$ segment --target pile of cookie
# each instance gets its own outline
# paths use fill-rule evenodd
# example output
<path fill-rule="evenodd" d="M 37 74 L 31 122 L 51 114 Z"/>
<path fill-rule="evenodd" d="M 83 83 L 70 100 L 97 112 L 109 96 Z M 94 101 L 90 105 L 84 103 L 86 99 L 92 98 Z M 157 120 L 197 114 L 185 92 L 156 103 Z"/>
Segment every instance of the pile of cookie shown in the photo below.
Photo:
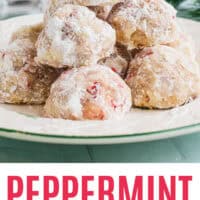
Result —
<path fill-rule="evenodd" d="M 200 95 L 200 77 L 199 66 L 195 59 L 195 53 L 194 46 L 189 36 L 183 33 L 176 20 L 176 10 L 163 0 L 49 0 L 42 23 L 32 26 L 24 26 L 20 28 L 13 34 L 7 47 L 0 51 L 0 102 L 12 104 L 44 104 L 44 116 L 54 118 L 60 118 L 74 120 L 100 120 L 120 118 L 130 111 L 132 106 L 136 107 L 154 109 L 167 109 L 183 105 Z"/>

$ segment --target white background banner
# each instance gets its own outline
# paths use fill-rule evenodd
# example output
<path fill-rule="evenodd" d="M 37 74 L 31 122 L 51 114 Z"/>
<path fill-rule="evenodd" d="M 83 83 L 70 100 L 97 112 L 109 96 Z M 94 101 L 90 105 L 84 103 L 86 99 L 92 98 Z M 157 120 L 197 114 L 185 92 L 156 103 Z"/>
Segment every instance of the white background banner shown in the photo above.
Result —
<path fill-rule="evenodd" d="M 0 200 L 83 200 L 200 200 L 200 164 L 0 164 Z"/>

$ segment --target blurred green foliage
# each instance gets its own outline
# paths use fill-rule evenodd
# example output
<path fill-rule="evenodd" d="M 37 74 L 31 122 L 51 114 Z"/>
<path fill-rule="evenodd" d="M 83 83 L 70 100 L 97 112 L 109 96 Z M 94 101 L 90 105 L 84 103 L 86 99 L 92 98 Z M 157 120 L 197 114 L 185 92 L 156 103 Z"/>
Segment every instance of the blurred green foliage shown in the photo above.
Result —
<path fill-rule="evenodd" d="M 170 3 L 178 10 L 178 16 L 181 17 L 189 18 L 191 19 L 200 21 L 200 0 L 166 0 Z"/>
<path fill-rule="evenodd" d="M 176 7 L 182 2 L 184 1 L 182 0 L 167 0 L 167 1 Z"/>

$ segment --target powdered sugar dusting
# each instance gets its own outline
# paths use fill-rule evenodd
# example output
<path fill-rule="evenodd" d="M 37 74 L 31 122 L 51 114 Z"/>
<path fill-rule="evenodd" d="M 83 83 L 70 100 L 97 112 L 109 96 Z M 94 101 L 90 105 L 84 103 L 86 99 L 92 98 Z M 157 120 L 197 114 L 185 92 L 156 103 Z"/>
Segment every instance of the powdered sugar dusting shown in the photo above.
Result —
<path fill-rule="evenodd" d="M 127 45 L 129 49 L 146 46 L 150 46 L 173 40 L 176 34 L 175 33 L 176 28 L 175 19 L 176 13 L 175 9 L 164 1 L 156 0 L 145 1 L 137 0 L 125 0 L 125 3 L 121 4 L 117 9 L 116 8 L 109 18 L 109 22 L 116 28 L 118 36 L 118 41 L 125 45 Z M 141 37 L 139 44 L 135 43 L 139 41 L 134 41 L 134 34 L 139 34 L 135 37 L 137 38 Z"/>
<path fill-rule="evenodd" d="M 115 40 L 116 42 L 115 32 L 109 24 L 97 18 L 94 13 L 85 7 L 76 5 L 69 4 L 61 8 L 56 11 L 53 16 L 48 19 L 45 28 L 39 38 L 37 45 L 37 61 L 43 64 L 48 64 L 57 68 L 59 68 L 67 66 L 72 67 L 76 67 L 93 64 L 97 62 L 101 58 L 109 56 L 114 50 Z"/>
<path fill-rule="evenodd" d="M 109 119 L 120 118 L 131 109 L 131 91 L 125 83 L 119 76 L 106 66 L 95 65 L 93 66 L 84 67 L 77 69 L 75 69 L 64 72 L 58 80 L 53 84 L 50 95 L 45 106 L 45 111 L 49 117 L 62 117 L 66 119 L 70 119 L 73 118 L 81 120 L 85 118 L 90 117 L 90 113 L 85 116 L 84 109 L 86 105 L 87 107 L 86 112 L 91 109 L 99 111 L 100 108 L 102 111 L 102 115 L 99 117 L 103 119 Z"/>
<path fill-rule="evenodd" d="M 18 131 L 32 132 L 38 134 L 57 136 L 61 135 L 68 136 L 101 136 L 131 134 L 141 133 L 145 132 L 162 130 L 171 128 L 180 127 L 197 123 L 200 123 L 200 114 L 199 110 L 200 104 L 200 99 L 196 99 L 196 100 L 184 106 L 169 110 L 162 111 L 134 109 L 121 120 L 93 121 L 74 121 L 58 119 L 49 119 L 43 118 L 41 113 L 42 107 L 38 106 L 24 106 L 6 105 L 0 104 L 0 128 L 20 130 Z M 180 22 L 185 28 L 190 27 L 188 30 L 192 36 L 198 48 L 197 53 L 198 58 L 200 54 L 200 44 L 199 39 L 200 31 L 200 27 L 199 23 L 186 20 L 179 19 Z M 14 19 L 15 23 L 15 27 L 18 26 L 18 23 L 34 23 L 38 16 L 27 16 Z M 2 32 L 2 23 L 3 23 L 4 35 L 5 35 L 7 29 L 11 28 L 9 24 L 10 19 L 9 21 L 4 22 L 0 22 L 0 28 Z M 7 39 L 3 40 L 5 41 L 0 40 L 1 47 L 5 44 Z M 42 16 L 38 17 L 41 21 Z M 33 116 L 38 116 L 34 119 Z"/>

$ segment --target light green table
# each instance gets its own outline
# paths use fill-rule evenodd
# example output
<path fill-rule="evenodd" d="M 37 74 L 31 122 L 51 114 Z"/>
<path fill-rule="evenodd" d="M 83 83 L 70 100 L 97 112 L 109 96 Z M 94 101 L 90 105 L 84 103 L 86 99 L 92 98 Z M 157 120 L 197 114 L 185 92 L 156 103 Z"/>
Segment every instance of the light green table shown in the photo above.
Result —
<path fill-rule="evenodd" d="M 143 143 L 139 143 L 116 145 L 108 145 L 92 146 L 80 145 L 82 146 L 74 145 L 56 145 L 39 143 L 35 143 L 11 140 L 10 139 L 0 138 L 0 162 L 200 162 L 200 134 L 193 134 L 191 135 L 183 136 L 175 138 L 157 141 L 147 142 Z"/>

